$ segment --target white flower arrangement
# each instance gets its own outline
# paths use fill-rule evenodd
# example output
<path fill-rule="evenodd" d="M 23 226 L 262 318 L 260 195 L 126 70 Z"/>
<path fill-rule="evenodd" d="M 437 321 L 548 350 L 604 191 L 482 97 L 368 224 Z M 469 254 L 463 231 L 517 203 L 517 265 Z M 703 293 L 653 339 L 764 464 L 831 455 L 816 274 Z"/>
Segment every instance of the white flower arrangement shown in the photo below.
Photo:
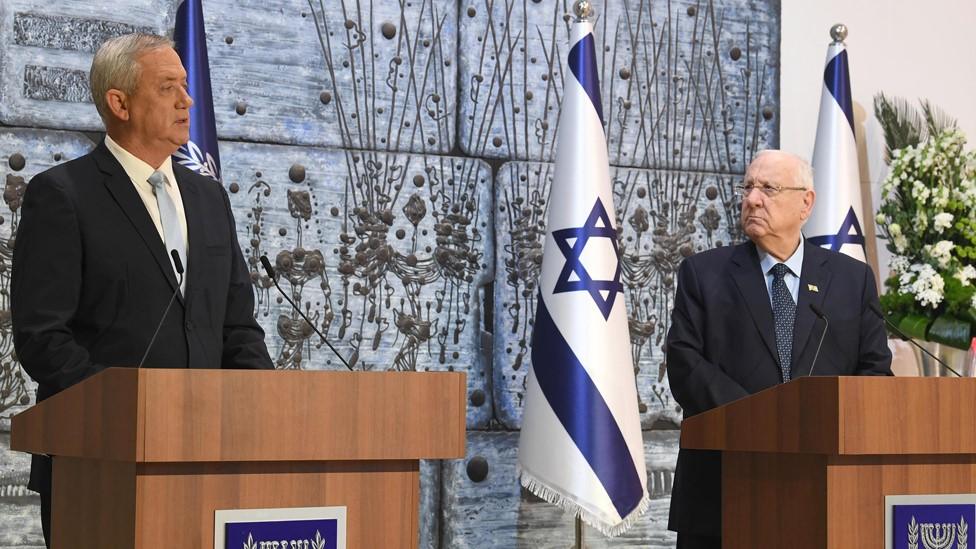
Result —
<path fill-rule="evenodd" d="M 942 212 L 935 215 L 933 219 L 933 227 L 939 235 L 946 229 L 951 228 L 954 215 L 947 212 Z"/>
<path fill-rule="evenodd" d="M 972 265 L 965 265 L 962 269 L 956 272 L 954 276 L 958 279 L 963 286 L 969 286 L 971 282 L 976 276 L 976 268 Z"/>
<path fill-rule="evenodd" d="M 883 310 L 897 321 L 907 320 L 901 327 L 910 326 L 912 335 L 923 339 L 933 335 L 935 320 L 951 325 L 950 335 L 936 334 L 936 340 L 967 349 L 976 319 L 976 207 L 976 152 L 965 151 L 966 138 L 955 126 L 934 133 L 926 141 L 891 152 L 890 172 L 882 184 L 882 198 L 876 221 L 893 255 L 889 264 L 891 276 L 886 283 L 887 291 L 882 297 Z"/>

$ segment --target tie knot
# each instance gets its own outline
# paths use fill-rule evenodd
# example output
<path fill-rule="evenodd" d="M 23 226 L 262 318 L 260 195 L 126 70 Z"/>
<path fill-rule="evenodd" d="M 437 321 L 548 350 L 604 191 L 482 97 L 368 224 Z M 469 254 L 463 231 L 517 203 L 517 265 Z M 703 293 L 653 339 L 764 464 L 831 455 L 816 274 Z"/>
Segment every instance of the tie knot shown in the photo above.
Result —
<path fill-rule="evenodd" d="M 788 266 L 782 263 L 778 263 L 772 267 L 772 271 L 775 279 L 783 279 L 787 273 L 791 272 Z"/>
<path fill-rule="evenodd" d="M 149 177 L 147 181 L 151 184 L 153 188 L 158 190 L 164 186 L 168 181 L 166 175 L 162 172 L 157 170 Z"/>

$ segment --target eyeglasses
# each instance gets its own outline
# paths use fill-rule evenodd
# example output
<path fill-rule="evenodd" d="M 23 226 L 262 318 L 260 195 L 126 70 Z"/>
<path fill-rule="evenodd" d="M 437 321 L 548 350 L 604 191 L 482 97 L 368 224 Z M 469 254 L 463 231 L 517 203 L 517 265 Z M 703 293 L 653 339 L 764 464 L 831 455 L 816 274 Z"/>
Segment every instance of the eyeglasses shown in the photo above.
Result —
<path fill-rule="evenodd" d="M 750 195 L 753 190 L 757 189 L 768 197 L 774 197 L 782 191 L 792 190 L 801 191 L 809 190 L 804 187 L 791 187 L 769 184 L 754 184 L 750 183 L 743 185 L 737 185 L 736 188 L 744 198 Z"/>

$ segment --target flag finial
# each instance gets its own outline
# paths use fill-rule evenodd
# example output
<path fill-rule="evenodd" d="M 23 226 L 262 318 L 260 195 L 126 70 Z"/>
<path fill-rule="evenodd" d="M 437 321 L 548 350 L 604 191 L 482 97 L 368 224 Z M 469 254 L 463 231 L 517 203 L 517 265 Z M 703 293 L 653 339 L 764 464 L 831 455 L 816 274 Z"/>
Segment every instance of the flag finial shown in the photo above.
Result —
<path fill-rule="evenodd" d="M 842 23 L 837 23 L 831 27 L 830 32 L 831 37 L 835 44 L 843 43 L 846 38 L 848 34 L 848 29 L 846 25 Z"/>
<path fill-rule="evenodd" d="M 574 11 L 576 16 L 578 20 L 586 20 L 590 18 L 593 12 L 593 9 L 590 0 L 577 0 L 574 5 Z"/>

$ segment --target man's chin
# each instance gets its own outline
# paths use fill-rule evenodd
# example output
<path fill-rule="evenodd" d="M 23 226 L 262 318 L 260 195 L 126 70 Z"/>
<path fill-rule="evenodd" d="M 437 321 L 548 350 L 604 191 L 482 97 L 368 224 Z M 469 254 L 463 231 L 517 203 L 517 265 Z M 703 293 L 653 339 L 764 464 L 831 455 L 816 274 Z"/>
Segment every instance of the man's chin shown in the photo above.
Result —
<path fill-rule="evenodd" d="M 749 239 L 755 241 L 762 238 L 768 232 L 757 223 L 748 223 L 744 228 L 744 232 Z"/>

